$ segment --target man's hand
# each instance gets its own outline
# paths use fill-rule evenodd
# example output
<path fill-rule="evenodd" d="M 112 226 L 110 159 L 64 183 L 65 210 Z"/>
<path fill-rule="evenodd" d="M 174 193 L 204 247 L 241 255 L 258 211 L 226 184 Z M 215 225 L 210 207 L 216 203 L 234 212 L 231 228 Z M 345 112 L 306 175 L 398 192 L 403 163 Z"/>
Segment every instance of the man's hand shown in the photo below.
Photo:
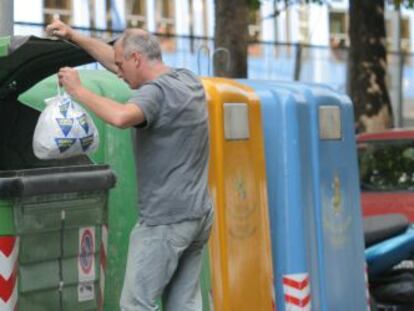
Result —
<path fill-rule="evenodd" d="M 140 124 L 145 121 L 144 113 L 138 105 L 132 103 L 122 104 L 111 99 L 98 95 L 83 87 L 77 70 L 69 67 L 64 67 L 59 70 L 58 74 L 59 84 L 65 88 L 66 92 L 70 95 L 79 103 L 85 106 L 106 122 L 118 128 L 126 128 Z"/>
<path fill-rule="evenodd" d="M 114 55 L 114 51 L 112 46 L 96 38 L 93 38 L 82 34 L 63 22 L 58 18 L 54 18 L 53 22 L 46 27 L 46 30 L 49 35 L 57 37 L 61 39 L 67 40 L 83 49 L 96 60 L 102 65 L 110 71 L 116 73 L 118 68 L 115 63 Z"/>
<path fill-rule="evenodd" d="M 59 84 L 64 87 L 67 93 L 72 96 L 76 98 L 79 92 L 83 87 L 78 73 L 75 69 L 68 67 L 64 67 L 59 70 L 58 74 Z"/>
<path fill-rule="evenodd" d="M 46 30 L 49 35 L 68 40 L 72 40 L 73 36 L 75 32 L 71 27 L 64 23 L 58 18 L 54 16 L 53 22 L 46 27 Z"/>

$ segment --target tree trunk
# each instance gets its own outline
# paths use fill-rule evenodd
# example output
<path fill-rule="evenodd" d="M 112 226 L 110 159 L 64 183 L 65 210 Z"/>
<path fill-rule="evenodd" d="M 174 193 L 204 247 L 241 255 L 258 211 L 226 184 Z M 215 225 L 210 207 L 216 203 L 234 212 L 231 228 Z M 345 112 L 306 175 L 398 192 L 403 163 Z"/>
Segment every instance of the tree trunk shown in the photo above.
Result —
<path fill-rule="evenodd" d="M 386 71 L 387 67 L 386 52 L 386 38 L 384 14 L 384 0 L 350 0 L 349 4 L 350 26 L 349 32 L 350 38 L 349 67 L 349 93 L 354 103 L 356 127 L 358 132 L 371 132 L 380 131 L 392 127 L 393 123 L 391 103 L 386 84 Z"/>
<path fill-rule="evenodd" d="M 247 4 L 247 0 L 215 0 L 215 48 L 225 48 L 219 50 L 213 54 L 214 66 L 214 75 L 235 78 L 243 78 L 247 77 L 247 60 L 248 38 L 248 17 L 249 9 Z"/>

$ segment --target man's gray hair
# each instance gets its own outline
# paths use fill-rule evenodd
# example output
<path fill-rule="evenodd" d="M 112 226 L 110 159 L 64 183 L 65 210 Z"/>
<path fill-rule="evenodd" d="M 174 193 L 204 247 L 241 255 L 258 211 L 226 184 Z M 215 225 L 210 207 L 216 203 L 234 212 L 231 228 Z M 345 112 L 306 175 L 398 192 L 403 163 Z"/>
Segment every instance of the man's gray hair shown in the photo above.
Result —
<path fill-rule="evenodd" d="M 124 56 L 126 57 L 130 56 L 134 52 L 138 52 L 146 56 L 150 60 L 162 60 L 161 48 L 155 36 L 142 29 L 131 29 L 133 28 L 125 30 L 123 34 L 119 40 L 124 50 Z"/>

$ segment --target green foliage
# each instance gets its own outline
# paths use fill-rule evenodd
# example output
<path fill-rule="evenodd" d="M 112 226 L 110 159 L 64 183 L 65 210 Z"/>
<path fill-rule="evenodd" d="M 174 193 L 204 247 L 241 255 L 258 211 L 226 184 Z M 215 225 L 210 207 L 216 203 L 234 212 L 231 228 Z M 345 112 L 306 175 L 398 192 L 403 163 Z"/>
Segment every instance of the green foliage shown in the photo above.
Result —
<path fill-rule="evenodd" d="M 414 142 L 410 140 L 400 140 L 402 141 L 378 142 L 371 142 L 359 146 L 358 153 L 361 185 L 364 190 L 383 191 L 389 191 L 414 190 Z"/>
<path fill-rule="evenodd" d="M 247 7 L 248 5 L 249 9 L 254 10 L 258 10 L 260 8 L 261 2 L 260 0 L 246 0 L 247 4 Z"/>
<path fill-rule="evenodd" d="M 414 0 L 394 0 L 394 4 L 398 7 L 402 5 L 407 8 L 414 8 Z"/>

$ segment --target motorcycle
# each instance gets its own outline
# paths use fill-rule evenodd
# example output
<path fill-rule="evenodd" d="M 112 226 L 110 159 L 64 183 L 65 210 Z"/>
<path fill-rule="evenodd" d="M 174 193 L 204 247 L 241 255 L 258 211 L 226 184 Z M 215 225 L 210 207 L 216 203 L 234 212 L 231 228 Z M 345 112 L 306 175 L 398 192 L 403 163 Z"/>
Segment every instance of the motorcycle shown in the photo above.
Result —
<path fill-rule="evenodd" d="M 366 247 L 365 252 L 369 286 L 371 311 L 414 311 L 414 225 L 410 223 L 407 217 L 401 214 L 389 214 L 385 215 L 364 217 L 364 234 Z"/>

